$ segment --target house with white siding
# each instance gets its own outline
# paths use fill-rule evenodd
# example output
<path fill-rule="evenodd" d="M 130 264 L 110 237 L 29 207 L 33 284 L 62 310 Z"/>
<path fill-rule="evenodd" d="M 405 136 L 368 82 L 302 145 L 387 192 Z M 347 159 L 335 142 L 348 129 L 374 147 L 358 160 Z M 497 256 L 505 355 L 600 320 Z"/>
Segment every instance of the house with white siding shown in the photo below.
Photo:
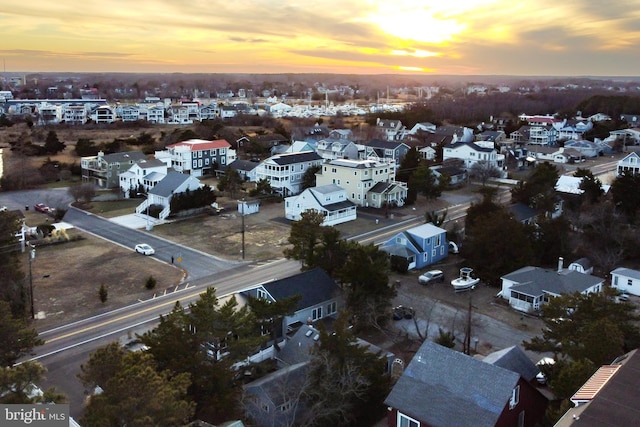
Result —
<path fill-rule="evenodd" d="M 308 168 L 319 166 L 325 161 L 316 152 L 308 151 L 307 152 L 289 153 L 278 154 L 267 159 L 260 163 L 256 169 L 256 181 L 263 179 L 267 180 L 270 184 L 273 191 L 285 197 L 301 193 L 302 179 Z"/>
<path fill-rule="evenodd" d="M 640 271 L 628 268 L 621 267 L 611 271 L 611 286 L 622 292 L 637 296 L 640 296 Z"/>
<path fill-rule="evenodd" d="M 230 150 L 231 144 L 223 139 L 209 141 L 198 139 L 191 139 L 167 146 L 165 151 L 156 152 L 156 158 L 169 156 L 171 159 L 171 167 L 176 171 L 189 174 L 198 177 L 205 175 L 212 175 L 218 169 L 230 163 L 229 154 L 234 150 Z"/>
<path fill-rule="evenodd" d="M 640 155 L 635 152 L 631 152 L 617 163 L 616 171 L 618 176 L 620 176 L 626 173 L 627 174 L 635 175 L 640 173 Z"/>
<path fill-rule="evenodd" d="M 505 156 L 502 154 L 498 154 L 495 148 L 488 146 L 484 146 L 478 143 L 474 143 L 459 142 L 445 146 L 443 150 L 443 162 L 452 159 L 463 160 L 463 166 L 468 170 L 472 168 L 474 164 L 480 161 L 485 161 L 492 166 L 501 170 L 504 164 Z"/>
<path fill-rule="evenodd" d="M 136 161 L 127 171 L 119 174 L 120 188 L 121 192 L 126 199 L 135 195 L 139 191 L 146 193 L 163 179 L 168 174 L 168 167 L 163 161 L 156 159 L 145 159 Z"/>
<path fill-rule="evenodd" d="M 357 219 L 356 205 L 347 198 L 346 191 L 342 188 L 334 184 L 319 186 L 305 189 L 301 194 L 285 198 L 285 217 L 290 220 L 295 221 L 300 220 L 302 213 L 310 210 L 314 210 L 322 214 L 326 217 L 321 225 L 332 226 Z"/>

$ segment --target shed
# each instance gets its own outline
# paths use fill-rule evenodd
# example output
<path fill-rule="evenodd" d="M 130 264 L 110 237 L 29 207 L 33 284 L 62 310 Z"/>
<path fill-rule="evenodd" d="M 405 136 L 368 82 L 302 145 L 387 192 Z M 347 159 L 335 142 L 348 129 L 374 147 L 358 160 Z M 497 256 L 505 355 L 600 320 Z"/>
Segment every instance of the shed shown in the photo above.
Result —
<path fill-rule="evenodd" d="M 260 203 L 259 200 L 238 200 L 238 212 L 242 215 L 254 214 L 259 212 L 259 207 Z"/>

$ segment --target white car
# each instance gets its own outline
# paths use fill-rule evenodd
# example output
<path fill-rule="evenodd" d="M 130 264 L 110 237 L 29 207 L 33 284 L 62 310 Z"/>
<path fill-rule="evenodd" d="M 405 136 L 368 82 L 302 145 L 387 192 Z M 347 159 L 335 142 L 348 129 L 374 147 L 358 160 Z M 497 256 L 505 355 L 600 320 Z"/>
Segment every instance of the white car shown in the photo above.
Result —
<path fill-rule="evenodd" d="M 155 252 L 153 248 L 150 245 L 146 244 L 137 244 L 135 247 L 135 251 L 142 254 L 147 255 L 153 255 Z"/>
<path fill-rule="evenodd" d="M 419 276 L 418 279 L 419 283 L 425 285 L 436 281 L 440 281 L 440 282 L 444 281 L 444 275 L 443 271 L 439 270 L 430 270 Z"/>

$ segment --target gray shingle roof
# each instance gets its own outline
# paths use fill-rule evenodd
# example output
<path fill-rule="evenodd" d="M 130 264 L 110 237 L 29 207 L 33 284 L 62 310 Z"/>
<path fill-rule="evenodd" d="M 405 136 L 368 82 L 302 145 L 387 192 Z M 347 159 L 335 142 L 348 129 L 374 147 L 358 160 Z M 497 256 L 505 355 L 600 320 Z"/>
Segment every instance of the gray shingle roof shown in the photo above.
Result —
<path fill-rule="evenodd" d="M 272 157 L 271 160 L 279 165 L 287 165 L 312 161 L 322 160 L 321 156 L 315 152 L 311 151 L 295 153 L 289 153 Z"/>
<path fill-rule="evenodd" d="M 619 267 L 612 271 L 611 273 L 636 279 L 640 279 L 640 271 L 623 267 Z"/>
<path fill-rule="evenodd" d="M 107 154 L 103 156 L 104 161 L 108 163 L 113 163 L 134 162 L 147 159 L 146 155 L 140 151 L 129 151 L 131 152 L 126 152 Z"/>
<path fill-rule="evenodd" d="M 190 175 L 185 174 L 178 172 L 170 171 L 164 179 L 163 179 L 149 191 L 150 194 L 154 194 L 163 197 L 170 197 L 177 188 L 190 178 Z"/>
<path fill-rule="evenodd" d="M 282 299 L 297 295 L 302 297 L 298 303 L 297 310 L 310 307 L 328 300 L 338 293 L 340 289 L 333 279 L 321 268 L 315 268 L 310 270 L 282 279 L 266 283 L 263 286 L 268 293 L 276 300 Z"/>
<path fill-rule="evenodd" d="M 535 365 L 528 357 L 520 347 L 516 346 L 512 346 L 507 348 L 491 353 L 484 358 L 483 362 L 491 364 L 517 373 L 527 381 L 531 381 L 535 378 L 539 371 L 539 370 Z"/>
<path fill-rule="evenodd" d="M 543 292 L 549 292 L 555 294 L 570 294 L 576 292 L 583 292 L 599 283 L 603 282 L 603 279 L 592 275 L 580 273 L 573 270 L 563 270 L 559 272 L 555 270 L 550 270 L 537 267 L 527 266 L 506 275 L 502 278 L 518 283 L 510 288 L 516 291 L 533 296 L 538 296 L 543 294 Z"/>
<path fill-rule="evenodd" d="M 432 426 L 448 427 L 471 426 L 494 426 L 500 415 L 507 404 L 520 377 L 517 373 L 484 362 L 429 341 L 425 341 L 409 364 L 385 401 L 385 405 L 393 407 L 410 416 Z"/>

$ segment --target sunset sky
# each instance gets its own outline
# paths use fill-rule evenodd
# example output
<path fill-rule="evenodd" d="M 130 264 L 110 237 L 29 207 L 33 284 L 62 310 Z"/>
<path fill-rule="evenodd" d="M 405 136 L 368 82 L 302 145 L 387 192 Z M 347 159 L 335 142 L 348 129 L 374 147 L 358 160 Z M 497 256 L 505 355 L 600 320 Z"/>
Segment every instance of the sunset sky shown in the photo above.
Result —
<path fill-rule="evenodd" d="M 5 1 L 0 6 L 0 57 L 7 72 L 162 72 L 207 73 L 340 73 L 373 74 L 401 73 L 472 75 L 636 76 L 640 74 L 640 0 L 562 0 L 513 1 L 479 0 L 434 1 L 430 0 L 224 0 L 167 1 L 163 0 L 32 0 L 28 1 Z"/>

